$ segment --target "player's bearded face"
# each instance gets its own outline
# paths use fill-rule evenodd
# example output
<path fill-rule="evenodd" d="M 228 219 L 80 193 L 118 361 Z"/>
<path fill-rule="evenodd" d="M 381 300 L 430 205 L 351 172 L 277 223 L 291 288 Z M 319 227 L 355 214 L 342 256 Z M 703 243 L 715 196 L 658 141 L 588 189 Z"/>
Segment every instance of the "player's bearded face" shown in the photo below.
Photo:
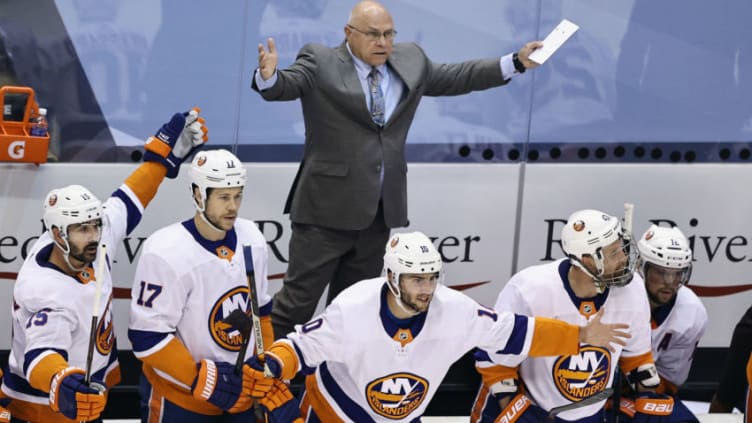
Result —
<path fill-rule="evenodd" d="M 400 290 L 401 300 L 404 306 L 414 312 L 421 313 L 427 311 L 438 283 L 439 274 L 406 274 L 400 275 Z"/>
<path fill-rule="evenodd" d="M 98 244 L 101 236 L 101 220 L 97 220 L 69 226 L 68 229 L 68 242 L 70 249 L 69 257 L 83 264 L 93 262 L 96 257 Z"/>
<path fill-rule="evenodd" d="M 243 187 L 237 188 L 218 188 L 211 190 L 208 199 L 205 210 L 205 216 L 210 223 L 220 229 L 227 231 L 232 229 L 237 218 L 239 209 L 241 205 L 243 196 Z"/>
<path fill-rule="evenodd" d="M 682 284 L 686 283 L 689 277 L 689 269 L 669 269 L 654 265 L 649 263 L 647 268 L 646 281 L 646 289 L 650 300 L 657 305 L 664 305 L 671 301 Z"/>
<path fill-rule="evenodd" d="M 604 270 L 603 275 L 605 279 L 620 275 L 625 271 L 628 261 L 628 259 L 623 241 L 618 240 L 603 249 L 604 262 Z"/>

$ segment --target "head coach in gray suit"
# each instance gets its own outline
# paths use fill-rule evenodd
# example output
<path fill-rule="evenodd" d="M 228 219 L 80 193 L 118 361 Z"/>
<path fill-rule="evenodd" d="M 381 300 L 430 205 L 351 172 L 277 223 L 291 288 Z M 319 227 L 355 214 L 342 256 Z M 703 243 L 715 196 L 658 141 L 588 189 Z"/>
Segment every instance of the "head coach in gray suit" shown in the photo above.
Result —
<path fill-rule="evenodd" d="M 267 101 L 286 101 L 301 99 L 305 126 L 304 155 L 285 205 L 285 213 L 290 213 L 292 224 L 288 267 L 283 286 L 274 298 L 272 317 L 276 338 L 282 337 L 311 318 L 325 288 L 329 283 L 328 302 L 344 289 L 357 281 L 378 276 L 382 270 L 384 249 L 391 228 L 408 225 L 406 190 L 407 165 L 404 155 L 406 137 L 422 96 L 442 96 L 457 95 L 503 85 L 514 75 L 537 65 L 527 58 L 532 51 L 543 46 L 540 42 L 529 42 L 516 53 L 499 58 L 450 64 L 438 64 L 431 61 L 415 43 L 393 43 L 396 33 L 391 15 L 385 7 L 373 0 L 356 3 L 344 28 L 345 42 L 333 48 L 315 44 L 304 45 L 292 66 L 277 70 L 278 58 L 273 39 L 268 40 L 268 50 L 260 43 L 258 47 L 259 66 L 253 76 L 252 87 Z"/>

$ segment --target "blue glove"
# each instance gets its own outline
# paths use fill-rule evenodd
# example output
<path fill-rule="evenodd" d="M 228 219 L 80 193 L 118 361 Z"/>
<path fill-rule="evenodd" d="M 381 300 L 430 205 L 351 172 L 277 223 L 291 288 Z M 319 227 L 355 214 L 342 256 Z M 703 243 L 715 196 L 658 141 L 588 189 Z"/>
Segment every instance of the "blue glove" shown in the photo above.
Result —
<path fill-rule="evenodd" d="M 253 403 L 249 393 L 251 388 L 245 385 L 243 375 L 235 375 L 235 365 L 225 362 L 215 362 L 211 360 L 202 359 L 198 366 L 198 374 L 192 386 L 192 393 L 194 398 L 207 401 L 222 410 L 232 413 L 242 412 L 249 409 Z"/>
<path fill-rule="evenodd" d="M 664 423 L 669 421 L 669 416 L 673 413 L 674 403 L 673 398 L 667 395 L 650 392 L 640 392 L 634 401 L 635 407 L 635 413 L 631 423 Z"/>
<path fill-rule="evenodd" d="M 294 397 L 285 383 L 278 379 L 274 379 L 274 384 L 270 392 L 259 401 L 268 418 L 268 423 L 287 423 L 291 422 L 296 423 L 303 421 L 300 416 L 300 408 L 298 400 Z"/>
<path fill-rule="evenodd" d="M 260 372 L 267 374 L 267 377 L 274 378 L 280 378 L 281 372 L 281 365 L 278 360 L 273 357 L 274 356 L 266 355 L 260 358 L 257 356 L 253 356 L 244 362 L 253 369 Z"/>
<path fill-rule="evenodd" d="M 65 417 L 77 421 L 90 421 L 98 418 L 106 406 L 106 396 L 102 393 L 107 389 L 103 382 L 95 379 L 88 386 L 84 381 L 85 372 L 82 368 L 68 367 L 55 374 L 51 383 L 49 395 L 50 405 L 53 411 L 62 413 Z"/>
<path fill-rule="evenodd" d="M 198 116 L 200 109 L 196 107 L 188 112 L 174 114 L 169 122 L 163 125 L 154 136 L 149 138 L 145 145 L 144 161 L 159 162 L 167 168 L 167 177 L 171 179 L 177 177 L 180 165 L 184 161 L 197 149 L 208 141 L 208 130 L 204 124 L 205 120 Z"/>

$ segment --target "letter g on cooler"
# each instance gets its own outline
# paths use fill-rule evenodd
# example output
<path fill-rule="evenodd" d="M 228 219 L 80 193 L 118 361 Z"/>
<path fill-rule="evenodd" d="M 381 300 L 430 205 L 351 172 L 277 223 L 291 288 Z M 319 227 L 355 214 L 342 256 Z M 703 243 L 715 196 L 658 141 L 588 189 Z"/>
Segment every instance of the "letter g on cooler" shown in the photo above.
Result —
<path fill-rule="evenodd" d="M 10 158 L 15 159 L 23 159 L 25 152 L 25 140 L 16 140 L 9 143 L 8 148 L 8 154 Z"/>

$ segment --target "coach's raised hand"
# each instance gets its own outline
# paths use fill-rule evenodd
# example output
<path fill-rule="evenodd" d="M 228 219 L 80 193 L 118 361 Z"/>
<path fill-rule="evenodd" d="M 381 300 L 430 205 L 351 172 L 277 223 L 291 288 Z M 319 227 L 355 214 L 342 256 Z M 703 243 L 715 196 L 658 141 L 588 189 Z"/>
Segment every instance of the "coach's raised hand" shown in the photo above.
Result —
<path fill-rule="evenodd" d="M 273 38 L 268 38 L 267 42 L 268 44 L 268 52 L 264 47 L 262 43 L 258 43 L 258 66 L 261 76 L 265 81 L 272 77 L 276 69 L 278 62 L 278 56 L 275 44 Z"/>

